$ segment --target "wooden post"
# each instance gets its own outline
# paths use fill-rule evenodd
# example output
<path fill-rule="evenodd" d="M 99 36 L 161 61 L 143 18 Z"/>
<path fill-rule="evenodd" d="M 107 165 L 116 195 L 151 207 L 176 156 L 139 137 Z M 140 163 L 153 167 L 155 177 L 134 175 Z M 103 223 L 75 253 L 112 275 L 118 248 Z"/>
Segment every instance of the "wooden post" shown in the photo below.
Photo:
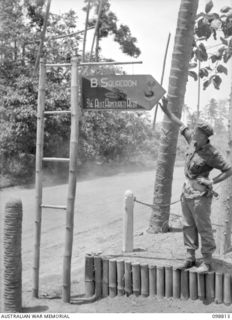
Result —
<path fill-rule="evenodd" d="M 100 19 L 102 9 L 103 3 L 104 0 L 100 0 L 98 11 L 98 17 L 95 25 L 95 29 L 93 38 L 91 47 L 90 56 L 90 60 L 91 62 L 93 51 L 94 46 L 96 35 L 97 37 L 98 30 Z"/>
<path fill-rule="evenodd" d="M 42 202 L 42 160 L 43 156 L 44 134 L 44 117 L 45 97 L 46 75 L 46 68 L 44 59 L 40 59 L 39 84 L 38 96 L 37 111 L 37 124 L 36 147 L 36 163 L 35 186 L 35 231 L 34 250 L 33 273 L 33 287 L 32 291 L 33 297 L 38 298 L 39 286 L 39 279 L 40 257 L 40 248 L 41 230 L 42 210 L 41 206 Z"/>
<path fill-rule="evenodd" d="M 189 271 L 189 295 L 191 300 L 196 300 L 198 297 L 197 280 L 197 272 L 193 271 Z"/>
<path fill-rule="evenodd" d="M 88 4 L 86 14 L 85 26 L 84 35 L 83 44 L 82 59 L 83 63 L 85 60 L 85 49 L 86 45 L 87 31 L 87 27 L 89 18 L 90 4 L 90 0 L 88 0 Z"/>
<path fill-rule="evenodd" d="M 141 292 L 142 296 L 147 297 L 149 294 L 149 278 L 148 265 L 146 264 L 141 264 Z"/>
<path fill-rule="evenodd" d="M 226 273 L 225 275 L 224 273 L 224 304 L 226 305 L 230 305 L 231 303 L 231 278 L 230 274 Z"/>
<path fill-rule="evenodd" d="M 41 37 L 38 51 L 35 64 L 33 75 L 33 78 L 36 74 L 37 70 L 40 59 L 42 53 L 45 37 L 47 27 L 47 23 L 48 21 L 50 8 L 51 2 L 51 0 L 48 0 L 47 4 L 46 11 L 43 23 L 43 28 L 41 33 Z"/>
<path fill-rule="evenodd" d="M 8 202 L 5 207 L 4 228 L 4 237 L 3 241 L 4 245 L 4 256 L 3 260 L 4 264 L 4 270 L 3 301 L 4 299 L 3 308 L 3 312 L 7 312 L 11 313 L 16 312 L 21 312 L 22 306 L 22 257 L 21 250 L 22 228 L 22 201 L 17 199 L 13 199 Z"/>
<path fill-rule="evenodd" d="M 215 303 L 220 304 L 223 302 L 223 273 L 216 273 L 215 284 Z"/>
<path fill-rule="evenodd" d="M 102 258 L 100 256 L 96 256 L 94 257 L 94 261 L 95 279 L 95 293 L 96 299 L 100 298 L 102 294 Z"/>
<path fill-rule="evenodd" d="M 133 220 L 134 200 L 134 196 L 132 192 L 133 191 L 128 190 L 125 192 L 124 201 L 124 206 L 123 225 L 123 252 L 132 252 L 133 250 L 133 236 L 134 238 L 133 231 Z"/>
<path fill-rule="evenodd" d="M 156 266 L 154 265 L 149 265 L 149 296 L 155 296 L 156 294 Z"/>
<path fill-rule="evenodd" d="M 132 263 L 132 276 L 133 290 L 133 294 L 136 294 L 134 295 L 139 296 L 141 293 L 141 279 L 140 268 L 140 264 L 138 263 Z"/>
<path fill-rule="evenodd" d="M 205 282 L 206 274 L 204 273 L 199 273 L 197 274 L 198 278 L 198 284 L 197 282 L 198 291 L 198 296 L 200 300 L 204 301 L 206 297 L 206 280 Z"/>
<path fill-rule="evenodd" d="M 117 260 L 117 288 L 118 296 L 123 296 L 124 294 L 125 278 L 125 269 L 124 271 L 125 267 L 124 262 L 123 260 Z"/>
<path fill-rule="evenodd" d="M 215 272 L 208 272 L 206 275 L 206 299 L 208 303 L 212 302 L 214 300 L 215 296 Z"/>
<path fill-rule="evenodd" d="M 173 270 L 172 266 L 166 266 L 165 269 L 165 294 L 166 298 L 168 298 L 173 296 Z"/>
<path fill-rule="evenodd" d="M 94 273 L 94 256 L 90 255 L 86 255 L 85 260 L 85 293 L 86 297 L 90 297 L 94 295 L 95 288 Z"/>
<path fill-rule="evenodd" d="M 177 268 L 173 268 L 173 298 L 178 299 L 180 298 L 181 290 L 181 270 Z"/>
<path fill-rule="evenodd" d="M 197 121 L 199 120 L 200 112 L 200 96 L 201 90 L 200 86 L 201 82 L 199 74 L 200 74 L 201 64 L 200 60 L 199 62 L 198 60 L 198 86 L 197 101 Z"/>
<path fill-rule="evenodd" d="M 103 297 L 107 297 L 109 294 L 109 259 L 107 257 L 103 257 L 102 260 L 103 267 L 103 271 L 102 280 L 103 278 L 102 285 L 102 295 Z"/>
<path fill-rule="evenodd" d="M 77 161 L 78 144 L 79 130 L 80 112 L 79 93 L 79 79 L 78 68 L 79 60 L 77 57 L 73 57 L 71 63 L 71 124 L 70 147 L 70 153 L 68 189 L 66 220 L 65 246 L 63 262 L 63 286 L 62 297 L 64 302 L 70 302 L 71 278 L 71 260 L 72 256 L 73 236 L 74 214 L 74 210 L 76 190 L 76 183 Z"/>
<path fill-rule="evenodd" d="M 116 260 L 114 259 L 110 259 L 109 262 L 109 293 L 110 297 L 115 297 L 117 294 L 117 267 Z"/>
<path fill-rule="evenodd" d="M 157 295 L 159 298 L 164 297 L 165 293 L 165 278 L 164 267 L 160 266 L 157 266 Z"/>
<path fill-rule="evenodd" d="M 131 262 L 127 261 L 125 261 L 125 294 L 128 296 L 132 294 L 132 269 Z"/>
<path fill-rule="evenodd" d="M 181 270 L 181 297 L 182 299 L 186 299 L 186 301 L 189 297 L 189 271 L 187 270 Z"/>

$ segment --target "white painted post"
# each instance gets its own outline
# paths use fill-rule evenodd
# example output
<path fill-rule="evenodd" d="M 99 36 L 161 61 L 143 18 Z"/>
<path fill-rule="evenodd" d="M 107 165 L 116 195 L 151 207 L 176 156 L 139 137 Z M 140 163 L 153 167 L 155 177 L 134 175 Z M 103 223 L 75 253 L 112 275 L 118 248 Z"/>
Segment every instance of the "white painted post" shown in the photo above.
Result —
<path fill-rule="evenodd" d="M 134 238 L 133 231 L 133 220 L 134 200 L 134 196 L 132 192 L 133 191 L 128 190 L 125 192 L 124 199 L 124 205 L 123 224 L 123 252 L 132 252 L 133 250 L 133 236 Z"/>

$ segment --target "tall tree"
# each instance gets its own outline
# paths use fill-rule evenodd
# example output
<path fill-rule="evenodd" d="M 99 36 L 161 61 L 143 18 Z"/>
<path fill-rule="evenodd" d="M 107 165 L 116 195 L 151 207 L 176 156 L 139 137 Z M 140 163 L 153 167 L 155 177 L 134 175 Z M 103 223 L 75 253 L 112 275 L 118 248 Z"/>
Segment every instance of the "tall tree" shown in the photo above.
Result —
<path fill-rule="evenodd" d="M 173 54 L 172 66 L 178 61 L 185 61 L 184 58 L 187 57 L 187 52 L 190 47 L 192 42 L 192 47 L 191 60 L 189 64 L 189 69 L 197 68 L 197 61 L 203 62 L 199 72 L 189 70 L 188 74 L 196 80 L 203 77 L 203 87 L 204 91 L 211 84 L 219 91 L 222 80 L 221 74 L 227 75 L 227 69 L 225 65 L 230 59 L 232 55 L 232 8 L 228 6 L 224 6 L 220 11 L 221 13 L 212 12 L 213 4 L 213 0 L 206 0 L 205 11 L 198 14 L 192 9 L 196 9 L 197 5 L 196 1 L 193 1 L 190 7 L 185 7 L 191 18 L 188 23 L 185 19 L 178 21 L 178 25 L 186 27 L 186 34 L 191 28 L 194 33 L 194 39 L 191 32 L 191 40 L 185 42 L 186 54 L 183 54 L 183 44 L 176 36 L 174 53 L 177 49 L 178 55 Z M 164 117 L 163 133 L 163 137 L 161 141 L 159 161 L 158 162 L 157 173 L 154 192 L 154 209 L 150 221 L 150 225 L 149 232 L 167 231 L 170 208 L 171 189 L 175 156 L 175 150 L 176 146 L 175 139 L 177 136 L 177 131 L 168 131 L 169 125 Z M 179 85 L 180 95 L 176 91 L 177 99 L 181 96 L 183 97 L 183 90 L 185 91 L 186 82 L 185 73 L 180 77 L 176 73 L 176 78 L 171 77 L 175 70 L 175 66 L 171 73 L 169 88 L 169 101 L 176 96 L 172 92 L 179 79 L 183 80 L 183 82 L 180 80 Z M 221 45 L 217 46 L 214 54 L 208 52 L 205 46 L 205 42 L 211 37 L 217 40 L 218 34 L 220 35 Z M 181 113 L 181 98 L 180 101 L 180 107 L 176 109 L 170 101 L 169 106 L 179 117 Z M 185 4 L 190 4 L 190 1 L 181 1 L 181 8 Z M 193 28 L 194 21 L 192 19 L 194 14 L 195 21 L 195 28 Z M 182 19 L 180 9 L 179 17 Z M 180 29 L 177 27 L 177 35 Z M 180 66 L 177 70 L 182 70 Z M 187 68 L 183 65 L 185 71 Z M 169 137 L 173 134 L 172 138 Z"/>
<path fill-rule="evenodd" d="M 111 35 L 114 36 L 114 41 L 118 43 L 122 52 L 130 56 L 134 57 L 138 57 L 141 53 L 140 49 L 136 46 L 137 40 L 136 38 L 132 36 L 130 29 L 127 25 L 121 24 L 118 27 L 117 23 L 118 19 L 116 15 L 110 9 L 110 4 L 109 0 L 103 0 L 99 23 L 97 32 L 96 36 L 95 59 L 98 60 L 99 58 L 99 53 L 101 49 L 100 45 L 100 41 L 105 38 Z M 91 8 L 94 8 L 96 14 L 98 13 L 99 5 L 99 0 L 91 0 L 90 5 Z M 89 26 L 95 26 L 97 19 L 95 17 L 89 20 Z M 87 11 L 87 6 L 82 9 Z M 86 3 L 89 0 L 85 0 Z"/>
<path fill-rule="evenodd" d="M 35 140 L 36 130 L 36 106 L 38 83 L 37 77 L 32 78 L 32 72 L 34 67 L 42 30 L 47 0 L 0 0 L 0 7 L 0 59 L 0 159 L 0 171 L 15 177 L 19 175 L 24 176 L 30 174 L 34 169 Z M 121 159 L 128 157 L 134 152 L 139 151 L 149 150 L 149 154 L 156 152 L 157 147 L 149 148 L 147 141 L 152 144 L 151 131 L 148 125 L 138 114 L 128 115 L 104 111 L 100 113 L 86 112 L 85 121 L 81 126 L 80 141 L 80 162 L 93 161 L 99 158 L 103 161 L 111 160 L 114 156 Z M 58 62 L 68 62 L 81 43 L 80 36 L 70 37 L 61 36 L 76 33 L 78 18 L 74 10 L 62 14 L 50 13 L 44 47 L 44 54 L 49 63 Z M 69 114 L 61 117 L 47 117 L 45 125 L 45 132 L 44 153 L 48 156 L 59 156 L 64 157 L 68 156 L 70 121 Z M 70 84 L 70 71 L 63 68 L 49 68 L 47 72 L 46 105 L 47 110 L 65 110 L 69 108 Z M 112 67 L 98 67 L 100 73 L 118 73 L 123 71 Z M 109 35 L 111 33 L 113 14 L 112 19 L 107 20 Z M 97 71 L 92 68 L 88 69 L 91 74 Z M 137 52 L 131 51 L 132 56 Z"/>
<path fill-rule="evenodd" d="M 189 63 L 192 51 L 194 35 L 194 27 L 198 4 L 198 0 L 182 0 L 180 5 L 175 38 L 175 43 L 173 52 L 171 69 L 169 81 L 168 96 L 168 107 L 176 116 L 180 118 L 185 94 L 188 75 Z M 153 200 L 154 208 L 150 220 L 150 225 L 148 232 L 152 233 L 169 231 L 169 224 L 168 226 L 170 212 L 171 190 L 173 177 L 173 173 L 176 154 L 176 150 L 178 135 L 178 127 L 175 125 L 165 116 L 163 122 L 161 139 L 157 164 L 156 177 Z"/>

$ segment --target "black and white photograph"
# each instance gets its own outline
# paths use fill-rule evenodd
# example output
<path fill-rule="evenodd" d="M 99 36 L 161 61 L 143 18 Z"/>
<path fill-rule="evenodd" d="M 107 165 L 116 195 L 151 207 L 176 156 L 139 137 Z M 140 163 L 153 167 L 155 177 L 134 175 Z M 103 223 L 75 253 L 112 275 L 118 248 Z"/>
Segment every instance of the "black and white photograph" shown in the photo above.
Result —
<path fill-rule="evenodd" d="M 174 319 L 229 319 L 232 314 L 232 25 L 232 0 L 0 0 L 0 319 L 42 318 L 71 319 L 91 317 L 104 318 L 112 317 Z"/>

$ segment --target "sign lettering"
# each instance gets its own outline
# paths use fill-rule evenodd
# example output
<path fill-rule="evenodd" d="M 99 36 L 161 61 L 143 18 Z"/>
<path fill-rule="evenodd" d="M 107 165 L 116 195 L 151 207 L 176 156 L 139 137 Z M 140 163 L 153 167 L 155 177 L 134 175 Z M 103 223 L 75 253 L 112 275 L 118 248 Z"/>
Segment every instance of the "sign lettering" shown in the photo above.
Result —
<path fill-rule="evenodd" d="M 101 76 L 98 75 L 94 76 L 88 76 L 82 77 L 82 105 L 83 109 L 97 110 L 101 109 L 105 110 L 109 109 L 120 110 L 150 110 L 158 101 L 164 95 L 165 91 L 155 79 L 150 75 L 107 75 Z"/>

